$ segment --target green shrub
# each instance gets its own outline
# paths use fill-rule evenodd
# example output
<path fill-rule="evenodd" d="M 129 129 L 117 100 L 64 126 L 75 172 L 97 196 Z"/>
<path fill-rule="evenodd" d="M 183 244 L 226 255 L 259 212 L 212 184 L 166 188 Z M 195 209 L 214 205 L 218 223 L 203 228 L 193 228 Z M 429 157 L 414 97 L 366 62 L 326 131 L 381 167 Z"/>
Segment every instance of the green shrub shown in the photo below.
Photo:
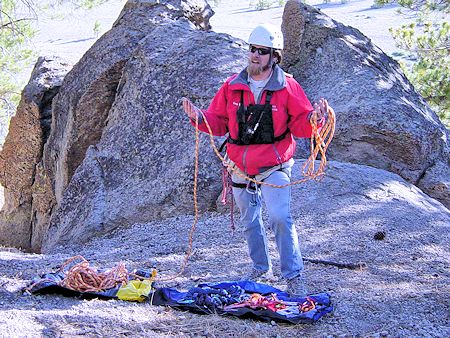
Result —
<path fill-rule="evenodd" d="M 256 9 L 259 10 L 267 9 L 271 7 L 272 5 L 272 1 L 270 0 L 257 0 L 255 6 Z"/>
<path fill-rule="evenodd" d="M 101 24 L 97 19 L 94 24 L 93 31 L 95 36 L 98 37 L 100 35 L 101 29 Z"/>
<path fill-rule="evenodd" d="M 108 1 L 109 0 L 82 0 L 78 2 L 77 2 L 79 6 L 80 7 L 84 9 L 92 9 Z"/>
<path fill-rule="evenodd" d="M 7 132 L 10 118 L 14 115 L 20 96 L 20 91 L 23 84 L 16 79 L 16 75 L 22 68 L 30 65 L 35 55 L 28 45 L 29 40 L 35 33 L 31 25 L 31 21 L 35 19 L 32 11 L 27 3 L 22 3 L 11 0 L 4 0 L 1 2 L 0 21 L 0 144 L 2 144 Z"/>
<path fill-rule="evenodd" d="M 36 59 L 36 54 L 30 47 L 30 39 L 34 36 L 35 32 L 32 27 L 33 21 L 44 12 L 52 18 L 62 19 L 65 15 L 58 11 L 64 3 L 76 8 L 90 9 L 104 3 L 109 0 L 54 0 L 44 1 L 37 3 L 27 0 L 0 0 L 0 144 L 2 144 L 7 132 L 10 118 L 15 114 L 16 108 L 20 98 L 20 93 L 24 84 L 17 80 L 17 74 L 24 69 L 31 66 L 32 62 Z M 94 34 L 99 35 L 101 30 L 100 22 L 96 21 L 93 28 Z"/>
<path fill-rule="evenodd" d="M 402 63 L 401 64 L 405 74 L 416 89 L 436 112 L 445 126 L 450 129 L 450 25 L 446 18 L 450 11 L 450 2 L 446 0 L 398 0 L 398 4 L 402 7 L 401 13 L 407 11 L 415 15 L 416 19 L 415 23 L 404 25 L 397 29 L 390 29 L 398 47 L 410 53 L 416 61 L 409 67 Z M 391 0 L 375 0 L 376 5 L 383 5 L 391 2 Z"/>

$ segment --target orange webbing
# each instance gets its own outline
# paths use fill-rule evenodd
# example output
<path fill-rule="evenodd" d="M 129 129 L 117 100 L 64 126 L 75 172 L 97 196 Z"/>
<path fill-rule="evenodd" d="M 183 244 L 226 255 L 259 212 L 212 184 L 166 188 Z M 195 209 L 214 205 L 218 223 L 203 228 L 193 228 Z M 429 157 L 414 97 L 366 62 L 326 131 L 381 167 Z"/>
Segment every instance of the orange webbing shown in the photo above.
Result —
<path fill-rule="evenodd" d="M 99 272 L 95 269 L 89 266 L 89 262 L 82 256 L 74 256 L 66 261 L 60 268 L 60 269 L 65 275 L 63 280 L 58 284 L 64 287 L 81 292 L 99 292 L 127 284 L 129 274 L 123 263 L 119 263 L 114 267 L 104 272 Z M 73 265 L 66 271 L 63 270 L 70 264 L 79 259 L 83 260 L 82 261 Z"/>

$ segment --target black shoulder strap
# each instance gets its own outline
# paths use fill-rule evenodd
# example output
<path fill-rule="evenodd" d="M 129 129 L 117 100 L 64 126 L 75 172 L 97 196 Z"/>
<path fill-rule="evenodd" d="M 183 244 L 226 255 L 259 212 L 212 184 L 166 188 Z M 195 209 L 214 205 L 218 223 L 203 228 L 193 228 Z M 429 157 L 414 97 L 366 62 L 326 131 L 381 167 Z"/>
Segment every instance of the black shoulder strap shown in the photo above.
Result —
<path fill-rule="evenodd" d="M 288 129 L 286 129 L 285 132 L 284 132 L 280 135 L 279 136 L 274 138 L 275 143 L 276 142 L 280 141 L 285 138 L 287 134 L 288 134 L 290 130 Z"/>
<path fill-rule="evenodd" d="M 237 119 L 238 123 L 244 123 L 245 121 L 245 114 L 246 110 L 244 106 L 244 91 L 241 91 L 241 94 L 240 105 L 237 111 Z"/>
<path fill-rule="evenodd" d="M 273 91 L 267 91 L 266 97 L 265 104 L 270 104 L 271 99 L 273 94 Z"/>
<path fill-rule="evenodd" d="M 219 148 L 219 152 L 221 153 L 224 149 L 226 146 L 226 144 L 231 137 L 230 137 L 228 133 L 228 136 L 223 142 Z"/>

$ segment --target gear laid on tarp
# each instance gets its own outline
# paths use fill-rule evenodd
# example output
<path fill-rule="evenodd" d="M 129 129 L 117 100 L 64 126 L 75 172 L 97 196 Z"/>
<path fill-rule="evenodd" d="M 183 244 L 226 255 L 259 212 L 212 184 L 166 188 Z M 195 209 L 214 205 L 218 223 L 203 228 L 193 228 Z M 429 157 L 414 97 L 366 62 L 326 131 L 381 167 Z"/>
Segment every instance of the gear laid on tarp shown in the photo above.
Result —
<path fill-rule="evenodd" d="M 61 267 L 55 272 L 44 274 L 33 279 L 29 286 L 24 289 L 25 292 L 40 294 L 56 293 L 68 296 L 74 296 L 84 298 L 117 298 L 125 300 L 138 301 L 144 301 L 151 291 L 153 281 L 156 276 L 156 270 L 135 270 L 128 272 L 123 263 L 119 263 L 111 269 L 97 269 L 90 266 L 88 261 L 83 256 L 74 256 L 61 265 Z M 81 262 L 75 263 L 77 260 L 81 260 Z"/>
<path fill-rule="evenodd" d="M 249 281 L 240 281 L 236 282 L 225 282 L 205 284 L 200 284 L 184 293 L 171 288 L 156 288 L 152 297 L 152 305 L 165 305 L 193 312 L 207 314 L 213 313 L 236 316 L 246 318 L 254 318 L 262 320 L 272 320 L 293 323 L 312 323 L 333 310 L 329 294 L 325 293 L 316 294 L 306 297 L 290 297 L 287 293 L 268 285 Z"/>
<path fill-rule="evenodd" d="M 249 281 L 223 282 L 197 285 L 186 292 L 181 292 L 172 288 L 156 288 L 153 284 L 157 274 L 156 270 L 135 270 L 129 273 L 122 262 L 109 269 L 97 269 L 90 266 L 88 261 L 81 256 L 74 256 L 66 261 L 56 272 L 47 273 L 33 279 L 28 287 L 24 291 L 33 294 L 61 294 L 66 296 L 84 298 L 94 298 L 119 299 L 127 301 L 149 301 L 154 305 L 164 305 L 203 314 L 217 313 L 247 318 L 251 317 L 262 320 L 272 320 L 296 323 L 314 322 L 333 310 L 329 296 L 326 292 L 305 297 L 290 297 L 287 293 L 268 285 Z"/>

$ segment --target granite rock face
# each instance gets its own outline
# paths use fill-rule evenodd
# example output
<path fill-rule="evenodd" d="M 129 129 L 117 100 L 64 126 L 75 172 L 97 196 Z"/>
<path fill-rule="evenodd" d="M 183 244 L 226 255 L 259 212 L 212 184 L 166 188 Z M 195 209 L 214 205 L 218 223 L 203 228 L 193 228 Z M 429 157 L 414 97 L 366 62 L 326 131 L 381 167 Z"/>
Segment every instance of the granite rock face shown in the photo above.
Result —
<path fill-rule="evenodd" d="M 311 101 L 324 97 L 328 99 L 337 114 L 337 129 L 330 151 L 330 158 L 345 162 L 364 164 L 393 172 L 419 187 L 425 192 L 450 208 L 450 177 L 448 132 L 436 115 L 416 92 L 401 71 L 397 63 L 372 44 L 370 40 L 356 29 L 336 22 L 318 10 L 297 0 L 289 0 L 285 7 L 282 27 L 285 37 L 284 68 L 300 82 Z"/>
<path fill-rule="evenodd" d="M 120 65 L 120 72 L 113 71 L 97 80 L 95 88 L 110 88 L 110 90 L 89 90 L 82 97 L 93 97 L 83 104 L 80 117 L 67 124 L 72 131 L 78 125 L 71 147 L 62 147 L 62 151 L 68 154 L 66 170 L 56 171 L 55 184 L 57 207 L 48 222 L 49 227 L 44 238 L 43 249 L 47 250 L 57 243 L 74 240 L 84 241 L 94 233 L 103 233 L 120 226 L 125 226 L 141 221 L 189 213 L 193 211 L 194 129 L 181 109 L 180 100 L 183 96 L 189 97 L 202 107 L 206 107 L 220 85 L 230 74 L 240 71 L 245 65 L 245 49 L 242 42 L 229 36 L 197 29 L 184 19 L 159 23 L 140 40 L 125 63 Z M 199 209 L 204 210 L 212 206 L 220 190 L 220 164 L 210 149 L 208 136 L 201 135 L 202 150 L 199 171 Z M 49 157 L 48 167 L 61 168 Z M 118 75 L 116 84 L 112 85 L 113 73 Z M 111 98 L 110 104 L 103 104 L 105 96 Z M 81 144 L 89 145 L 86 151 L 80 148 Z M 82 106 L 79 102 L 76 106 L 68 105 L 70 109 Z M 78 65 L 92 61 L 82 59 Z M 106 109 L 94 110 L 97 105 Z M 48 151 L 49 155 L 60 151 Z M 64 139 L 61 134 L 56 140 Z M 82 125 L 81 121 L 86 121 L 87 125 Z M 97 137 L 92 136 L 97 129 Z M 95 105 L 100 99 L 102 104 Z M 218 56 L 217 50 L 223 51 Z"/>
<path fill-rule="evenodd" d="M 60 88 L 64 77 L 72 67 L 56 57 L 40 57 L 34 68 L 29 82 L 22 92 L 22 96 L 15 115 L 11 120 L 8 134 L 0 154 L 0 183 L 4 188 L 4 204 L 0 216 L 0 244 L 19 247 L 29 250 L 32 233 L 33 214 L 32 209 L 33 202 L 38 195 L 45 192 L 36 185 L 35 186 L 39 162 L 42 158 L 44 145 L 47 139 L 51 128 L 52 110 L 52 103 Z"/>
<path fill-rule="evenodd" d="M 51 184 L 44 201 L 37 201 L 41 204 L 48 204 L 48 195 L 52 195 L 52 212 L 37 212 L 36 221 L 33 227 L 40 230 L 33 239 L 35 249 L 40 248 L 39 244 L 42 240 L 42 234 L 46 233 L 54 209 L 62 203 L 63 195 L 76 170 L 83 161 L 89 146 L 97 144 L 100 140 L 108 119 L 109 112 L 117 94 L 117 87 L 121 79 L 124 66 L 132 56 L 141 41 L 160 25 L 183 21 L 190 28 L 210 29 L 209 20 L 213 13 L 206 1 L 199 0 L 141 1 L 130 0 L 126 4 L 111 30 L 101 37 L 74 67 L 66 77 L 61 92 L 53 107 L 54 123 L 49 139 L 45 147 L 42 167 Z M 147 40 L 151 49 L 159 46 L 153 41 Z M 160 46 L 171 45 L 169 40 Z"/>
<path fill-rule="evenodd" d="M 77 169 L 83 161 L 89 146 L 97 144 L 107 123 L 108 114 L 117 94 L 117 87 L 122 76 L 122 69 L 142 40 L 160 25 L 183 22 L 188 30 L 210 30 L 209 19 L 214 13 L 205 0 L 130 1 L 126 4 L 111 30 L 101 37 L 68 74 L 59 78 L 60 83 L 64 79 L 60 94 L 52 101 L 47 102 L 48 108 L 44 112 L 52 118 L 51 130 L 48 120 L 43 132 L 38 128 L 43 122 L 35 105 L 27 108 L 28 121 L 20 122 L 22 114 L 18 112 L 11 123 L 10 134 L 15 136 L 8 136 L 1 157 L 0 164 L 9 168 L 2 177 L 2 184 L 5 188 L 5 202 L 3 214 L 8 215 L 0 224 L 2 226 L 16 229 L 16 239 L 12 239 L 6 230 L 2 232 L 3 244 L 23 247 L 35 251 L 40 251 L 43 237 L 48 231 L 50 219 L 61 203 L 66 189 Z M 11 156 L 12 138 L 21 139 L 25 155 Z M 19 168 L 18 156 L 24 164 L 24 171 L 16 170 L 7 164 L 15 162 Z M 158 45 L 153 41 L 147 40 L 150 48 L 171 45 L 170 40 Z M 33 78 L 27 87 L 33 86 Z M 24 208 L 23 200 L 27 201 Z M 14 170 L 14 175 L 8 174 Z M 18 210 L 19 204 L 22 209 Z"/>

